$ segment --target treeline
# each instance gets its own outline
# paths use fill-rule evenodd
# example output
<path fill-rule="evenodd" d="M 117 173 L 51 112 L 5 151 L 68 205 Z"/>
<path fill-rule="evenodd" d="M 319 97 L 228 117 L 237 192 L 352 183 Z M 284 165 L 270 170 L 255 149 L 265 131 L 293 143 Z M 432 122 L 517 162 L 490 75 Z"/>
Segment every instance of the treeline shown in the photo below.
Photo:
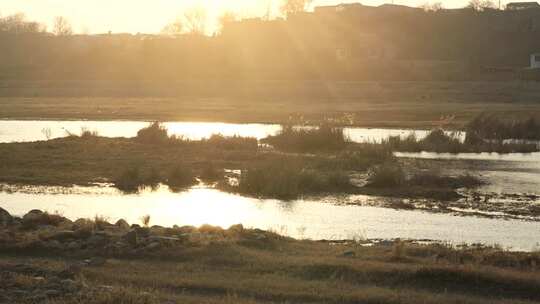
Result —
<path fill-rule="evenodd" d="M 145 81 L 226 79 L 371 80 L 442 80 L 507 79 L 516 77 L 516 71 L 528 65 L 529 55 L 540 50 L 540 40 L 534 38 L 540 31 L 540 9 L 513 11 L 488 10 L 480 11 L 472 9 L 427 11 L 422 9 L 391 5 L 376 7 L 356 5 L 340 9 L 316 9 L 314 13 L 297 13 L 289 15 L 287 19 L 268 20 L 254 19 L 224 22 L 221 32 L 213 36 L 205 36 L 199 33 L 190 33 L 179 35 L 134 35 L 126 34 L 86 35 L 71 35 L 69 29 L 62 28 L 60 20 L 55 25 L 55 35 L 46 32 L 41 24 L 25 20 L 19 15 L 0 18 L 0 80 L 108 80 Z"/>

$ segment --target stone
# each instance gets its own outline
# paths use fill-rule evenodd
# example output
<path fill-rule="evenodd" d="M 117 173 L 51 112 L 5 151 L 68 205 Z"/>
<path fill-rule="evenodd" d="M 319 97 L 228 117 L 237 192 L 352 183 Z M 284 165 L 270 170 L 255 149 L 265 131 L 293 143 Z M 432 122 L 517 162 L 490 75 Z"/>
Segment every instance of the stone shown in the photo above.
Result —
<path fill-rule="evenodd" d="M 88 246 L 93 247 L 102 247 L 108 244 L 109 240 L 110 239 L 106 236 L 101 234 L 95 234 L 88 238 L 86 242 L 87 242 Z"/>
<path fill-rule="evenodd" d="M 0 209 L 0 227 L 6 227 L 12 224 L 13 222 L 13 218 L 5 209 L 1 208 Z"/>
<path fill-rule="evenodd" d="M 40 210 L 35 209 L 28 212 L 28 213 L 23 216 L 23 221 L 32 221 L 41 219 L 41 218 L 44 214 L 44 212 Z"/>
<path fill-rule="evenodd" d="M 61 281 L 62 290 L 63 290 L 70 293 L 76 292 L 79 288 L 78 289 L 78 284 L 73 280 L 69 279 L 65 279 Z"/>
<path fill-rule="evenodd" d="M 61 292 L 57 290 L 53 289 L 49 289 L 49 290 L 44 291 L 44 294 L 48 297 L 57 297 L 61 295 Z"/>
<path fill-rule="evenodd" d="M 344 257 L 353 257 L 357 254 L 354 251 L 350 250 L 349 251 L 345 251 L 342 255 Z"/>
<path fill-rule="evenodd" d="M 123 238 L 129 245 L 133 246 L 137 246 L 138 244 L 138 235 L 136 231 L 137 230 L 132 230 L 124 235 Z"/>
<path fill-rule="evenodd" d="M 64 230 L 66 231 L 59 231 L 47 237 L 46 236 L 46 240 L 56 240 L 62 242 L 64 242 L 68 240 L 72 240 L 77 238 L 77 236 L 74 231 L 68 230 Z"/>
<path fill-rule="evenodd" d="M 152 242 L 178 242 L 182 240 L 179 238 L 174 237 L 156 236 L 150 236 L 148 239 Z"/>
<path fill-rule="evenodd" d="M 138 227 L 134 229 L 137 233 L 138 236 L 143 237 L 148 237 L 150 234 L 150 229 L 145 227 Z"/>
<path fill-rule="evenodd" d="M 129 224 L 123 219 L 119 219 L 115 224 L 115 226 L 122 229 L 126 229 L 126 230 L 130 228 Z"/>
<path fill-rule="evenodd" d="M 80 248 L 80 244 L 78 242 L 74 241 L 73 241 L 69 243 L 68 242 L 67 249 L 72 250 L 76 250 Z"/>
<path fill-rule="evenodd" d="M 93 257 L 93 258 L 86 260 L 85 259 L 85 263 L 89 266 L 94 267 L 99 267 L 105 265 L 107 261 L 105 258 L 99 257 Z"/>
<path fill-rule="evenodd" d="M 153 250 L 157 249 L 161 247 L 161 243 L 159 242 L 153 242 L 151 243 L 145 247 L 148 250 Z"/>

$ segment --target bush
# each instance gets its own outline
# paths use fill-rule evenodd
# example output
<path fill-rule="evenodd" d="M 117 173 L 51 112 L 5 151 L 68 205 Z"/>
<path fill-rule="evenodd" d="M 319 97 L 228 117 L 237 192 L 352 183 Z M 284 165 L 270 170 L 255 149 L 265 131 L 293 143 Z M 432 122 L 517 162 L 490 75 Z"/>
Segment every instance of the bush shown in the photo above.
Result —
<path fill-rule="evenodd" d="M 175 191 L 187 188 L 196 184 L 197 182 L 195 176 L 191 167 L 185 164 L 177 164 L 170 170 L 167 179 L 166 183 L 169 187 Z"/>
<path fill-rule="evenodd" d="M 349 142 L 346 138 L 342 128 L 335 127 L 325 124 L 315 128 L 301 128 L 290 125 L 282 126 L 280 133 L 274 136 L 270 136 L 262 140 L 263 143 L 267 143 L 280 150 L 286 151 L 303 152 L 330 151 L 340 150 L 346 147 Z"/>
<path fill-rule="evenodd" d="M 282 199 L 293 199 L 304 194 L 312 194 L 347 191 L 353 187 L 350 182 L 348 175 L 343 172 L 338 171 L 322 172 L 306 168 L 299 162 L 283 159 L 270 162 L 258 167 L 253 167 L 243 171 L 240 178 L 238 188 L 241 193 L 265 197 L 272 197 Z"/>
<path fill-rule="evenodd" d="M 404 184 L 406 180 L 405 174 L 400 164 L 396 162 L 388 162 L 378 166 L 372 168 L 369 173 L 368 182 L 368 186 L 373 187 L 381 188 L 392 187 L 400 186 Z"/>
<path fill-rule="evenodd" d="M 208 162 L 204 164 L 204 165 L 201 172 L 200 178 L 205 181 L 214 182 L 221 180 L 224 178 L 224 173 L 223 169 L 220 169 L 216 168 L 212 162 Z"/>
<path fill-rule="evenodd" d="M 230 137 L 226 137 L 222 135 L 218 134 L 214 134 L 209 138 L 202 141 L 208 144 L 213 148 L 224 150 L 258 150 L 258 142 L 256 138 L 234 136 Z"/>
<path fill-rule="evenodd" d="M 150 144 L 158 144 L 156 145 L 163 144 L 169 142 L 169 138 L 167 129 L 159 122 L 152 122 L 149 126 L 138 131 L 136 139 L 141 143 Z"/>
<path fill-rule="evenodd" d="M 140 188 L 144 186 L 145 182 L 142 176 L 140 168 L 138 166 L 134 167 L 128 168 L 121 173 L 114 181 L 115 187 L 125 192 L 137 192 Z"/>

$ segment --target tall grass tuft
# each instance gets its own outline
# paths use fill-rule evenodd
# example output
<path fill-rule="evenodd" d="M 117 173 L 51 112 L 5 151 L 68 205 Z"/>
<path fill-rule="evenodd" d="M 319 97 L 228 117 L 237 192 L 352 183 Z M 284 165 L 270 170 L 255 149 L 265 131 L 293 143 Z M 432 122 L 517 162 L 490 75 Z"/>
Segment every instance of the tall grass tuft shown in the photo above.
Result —
<path fill-rule="evenodd" d="M 349 140 L 345 136 L 342 128 L 334 127 L 328 124 L 323 124 L 314 128 L 297 127 L 290 125 L 284 125 L 278 135 L 268 137 L 262 140 L 263 143 L 269 144 L 278 149 L 283 151 L 300 152 L 334 151 L 343 149 L 349 144 Z"/>
<path fill-rule="evenodd" d="M 241 193 L 263 197 L 270 197 L 282 199 L 294 199 L 301 195 L 323 193 L 338 192 L 350 190 L 352 186 L 349 177 L 345 172 L 339 171 L 333 171 L 327 172 L 309 169 L 305 167 L 300 163 L 284 159 L 269 162 L 257 167 L 252 167 L 242 172 L 239 182 L 238 189 Z"/>
<path fill-rule="evenodd" d="M 383 164 L 372 168 L 369 173 L 368 182 L 368 186 L 378 188 L 385 188 L 402 186 L 406 180 L 405 172 L 401 166 L 398 162 L 387 162 Z"/>
<path fill-rule="evenodd" d="M 138 131 L 137 135 L 136 140 L 142 143 L 149 144 L 154 144 L 158 145 L 168 143 L 170 139 L 168 135 L 168 130 L 159 122 L 152 122 L 149 126 Z"/>
<path fill-rule="evenodd" d="M 177 191 L 195 185 L 197 181 L 193 172 L 193 169 L 187 164 L 180 163 L 173 166 L 169 172 L 167 176 L 166 184 L 174 191 Z"/>

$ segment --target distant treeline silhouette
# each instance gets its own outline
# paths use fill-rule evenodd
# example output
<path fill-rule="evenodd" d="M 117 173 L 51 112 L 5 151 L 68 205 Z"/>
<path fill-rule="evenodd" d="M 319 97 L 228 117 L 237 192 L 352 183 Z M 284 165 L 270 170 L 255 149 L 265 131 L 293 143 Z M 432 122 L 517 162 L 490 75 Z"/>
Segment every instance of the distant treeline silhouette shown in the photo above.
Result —
<path fill-rule="evenodd" d="M 0 80 L 81 80 L 164 81 L 221 79 L 304 80 L 467 80 L 513 79 L 520 69 L 528 66 L 530 54 L 540 51 L 540 9 L 504 10 L 489 9 L 436 9 L 414 8 L 395 5 L 384 5 L 377 7 L 350 4 L 315 8 L 314 12 L 301 12 L 288 15 L 287 19 L 266 20 L 262 19 L 226 20 L 218 35 L 206 36 L 196 33 L 177 35 L 112 34 L 96 35 L 72 35 L 68 24 L 57 19 L 53 33 L 48 33 L 39 23 L 27 21 L 20 15 L 0 18 Z"/>

